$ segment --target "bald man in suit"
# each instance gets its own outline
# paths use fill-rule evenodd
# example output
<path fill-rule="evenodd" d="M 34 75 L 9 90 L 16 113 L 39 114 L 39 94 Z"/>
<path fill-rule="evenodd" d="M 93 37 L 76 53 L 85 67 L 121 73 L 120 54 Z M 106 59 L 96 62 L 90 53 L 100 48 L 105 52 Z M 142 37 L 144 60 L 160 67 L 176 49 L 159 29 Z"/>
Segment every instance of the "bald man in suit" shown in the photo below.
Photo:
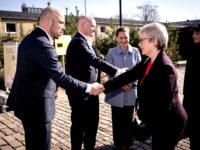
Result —
<path fill-rule="evenodd" d="M 79 95 L 83 94 L 88 95 L 93 94 L 97 94 L 101 92 L 101 86 L 97 83 L 92 83 L 88 84 L 84 82 L 75 79 L 68 75 L 64 73 L 60 63 L 57 56 L 56 51 L 53 45 L 53 40 L 58 38 L 62 35 L 65 28 L 64 23 L 64 17 L 59 10 L 53 7 L 46 7 L 42 12 L 40 16 L 39 22 L 39 26 L 35 28 L 32 32 L 23 39 L 18 48 L 17 66 L 16 73 L 11 91 L 7 100 L 7 104 L 10 110 L 14 110 L 15 115 L 21 120 L 24 128 L 25 134 L 25 138 L 26 150 L 51 150 L 51 137 L 52 121 L 55 115 L 55 102 L 56 92 L 57 86 L 70 90 Z"/>
<path fill-rule="evenodd" d="M 99 74 L 101 70 L 111 76 L 116 76 L 123 72 L 126 68 L 120 69 L 114 66 L 103 60 L 96 55 L 96 51 L 92 43 L 95 35 L 96 27 L 96 22 L 94 18 L 90 16 L 83 16 L 79 18 L 78 25 L 78 31 L 72 39 L 68 47 L 66 57 L 66 73 L 80 80 L 88 83 L 99 82 L 100 78 Z M 71 116 L 72 125 L 71 128 L 71 140 L 72 150 L 80 150 L 83 142 L 84 144 L 84 150 L 93 150 L 95 146 L 97 130 L 98 129 L 99 113 L 99 100 L 98 96 L 86 95 L 79 95 L 70 90 L 66 90 L 71 108 L 72 109 Z"/>

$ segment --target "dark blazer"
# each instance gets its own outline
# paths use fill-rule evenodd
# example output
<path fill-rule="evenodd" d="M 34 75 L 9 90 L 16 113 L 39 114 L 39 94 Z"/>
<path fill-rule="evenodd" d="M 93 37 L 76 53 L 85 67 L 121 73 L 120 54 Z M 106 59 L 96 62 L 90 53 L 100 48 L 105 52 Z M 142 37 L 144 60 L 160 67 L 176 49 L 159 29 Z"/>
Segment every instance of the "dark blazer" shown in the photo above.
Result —
<path fill-rule="evenodd" d="M 104 84 L 106 91 L 112 90 L 113 89 L 120 85 L 120 86 L 131 82 L 138 78 L 138 92 L 139 110 L 138 115 L 141 120 L 149 123 L 152 128 L 152 135 L 158 135 L 161 137 L 165 136 L 166 137 L 173 137 L 172 143 L 175 144 L 180 137 L 186 125 L 187 115 L 184 109 L 179 100 L 178 94 L 177 75 L 176 70 L 173 64 L 165 52 L 161 51 L 158 55 L 153 64 L 148 74 L 144 79 L 142 84 L 140 86 L 140 83 L 146 69 L 149 60 L 144 60 L 138 65 L 134 68 L 118 77 L 111 80 Z"/>
<path fill-rule="evenodd" d="M 184 97 L 183 104 L 185 108 L 189 114 L 190 116 L 190 113 L 194 112 L 195 115 L 196 113 L 196 111 L 199 110 L 199 102 L 197 99 L 198 96 L 199 98 L 199 89 L 195 87 L 199 86 L 200 82 L 200 73 L 198 70 L 200 63 L 199 57 L 200 55 L 200 46 L 196 44 L 192 46 L 188 53 L 187 57 L 186 70 L 185 68 L 184 86 L 183 91 Z"/>
<path fill-rule="evenodd" d="M 96 53 L 94 47 L 88 45 L 88 44 L 85 38 L 79 33 L 77 33 L 73 38 L 70 43 L 67 49 L 66 56 L 66 73 L 72 76 L 73 77 L 85 82 L 89 83 L 98 82 L 100 81 L 100 77 L 99 75 L 100 71 L 101 71 L 105 72 L 111 76 L 114 76 L 117 71 L 117 67 L 111 65 L 105 61 L 96 56 Z M 83 95 L 80 97 L 80 95 L 74 94 L 73 91 L 67 89 L 66 91 L 69 97 L 78 97 L 82 99 L 87 99 L 89 95 Z"/>
<path fill-rule="evenodd" d="M 196 43 L 195 42 L 193 46 L 192 44 L 189 50 L 188 50 L 186 67 L 185 70 L 184 82 L 183 95 L 184 93 L 183 101 L 183 105 L 188 115 L 188 118 L 187 127 L 184 134 L 183 138 L 185 138 L 189 137 L 190 141 L 190 149 L 192 150 L 199 149 L 199 143 L 198 136 L 200 132 L 200 124 L 198 119 L 199 117 L 198 115 L 200 110 L 199 107 L 199 90 L 198 86 L 200 85 L 200 74 L 199 70 L 200 62 L 199 58 L 200 54 L 200 45 Z"/>
<path fill-rule="evenodd" d="M 15 115 L 20 118 L 25 118 L 27 117 L 44 121 L 50 121 L 54 118 L 55 112 L 55 102 L 56 90 L 57 86 L 61 86 L 62 88 L 69 89 L 77 94 L 81 93 L 85 93 L 87 85 L 86 83 L 79 81 L 64 73 L 55 50 L 48 37 L 46 33 L 40 28 L 37 28 L 29 34 L 20 44 L 18 48 L 17 65 L 16 73 L 11 91 L 7 101 L 7 105 L 10 106 L 10 109 L 14 109 Z"/>

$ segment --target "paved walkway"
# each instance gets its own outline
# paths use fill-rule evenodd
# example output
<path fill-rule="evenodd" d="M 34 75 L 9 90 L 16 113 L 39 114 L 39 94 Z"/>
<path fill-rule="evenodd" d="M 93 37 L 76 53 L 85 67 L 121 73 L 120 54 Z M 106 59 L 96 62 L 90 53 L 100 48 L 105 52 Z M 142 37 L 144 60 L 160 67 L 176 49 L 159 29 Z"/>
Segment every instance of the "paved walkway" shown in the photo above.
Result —
<path fill-rule="evenodd" d="M 56 103 L 56 116 L 53 122 L 52 141 L 52 150 L 70 150 L 70 127 L 71 123 L 70 118 L 70 114 L 71 110 L 65 92 L 61 89 L 59 89 L 58 96 Z M 0 150 L 25 150 L 24 144 L 24 134 L 23 129 L 21 123 L 13 114 L 13 112 L 8 112 L 0 114 Z M 96 150 L 113 150 L 112 139 L 112 132 L 111 115 L 110 106 L 104 103 L 104 94 L 100 94 L 100 118 L 98 131 L 96 141 Z M 134 146 L 134 150 L 151 150 L 151 138 L 143 143 L 138 141 L 133 140 Z M 189 150 L 189 139 L 184 139 L 178 143 L 176 150 Z M 179 79 L 179 83 L 182 84 L 183 76 L 182 78 L 183 70 L 183 66 L 179 65 L 177 69 L 181 77 Z"/>

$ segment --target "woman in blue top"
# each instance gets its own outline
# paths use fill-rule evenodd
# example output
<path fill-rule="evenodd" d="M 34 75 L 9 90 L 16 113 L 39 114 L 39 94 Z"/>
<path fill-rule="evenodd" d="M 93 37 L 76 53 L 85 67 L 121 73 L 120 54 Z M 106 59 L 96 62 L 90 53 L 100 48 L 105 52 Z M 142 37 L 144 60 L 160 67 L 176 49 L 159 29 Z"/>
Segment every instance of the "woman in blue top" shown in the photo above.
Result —
<path fill-rule="evenodd" d="M 132 145 L 131 126 L 132 119 L 133 115 L 133 111 L 135 103 L 137 96 L 137 81 L 133 82 L 107 94 L 105 99 L 106 103 L 111 104 L 112 116 L 113 136 L 114 144 L 118 149 L 122 150 L 127 149 Z M 109 63 L 114 65 L 120 68 L 129 68 L 129 69 L 133 67 L 141 61 L 141 56 L 139 51 L 137 47 L 132 47 L 129 43 L 129 33 L 122 27 L 121 27 L 117 29 L 116 34 L 116 40 L 118 44 L 116 47 L 112 48 L 108 51 L 107 60 Z"/>

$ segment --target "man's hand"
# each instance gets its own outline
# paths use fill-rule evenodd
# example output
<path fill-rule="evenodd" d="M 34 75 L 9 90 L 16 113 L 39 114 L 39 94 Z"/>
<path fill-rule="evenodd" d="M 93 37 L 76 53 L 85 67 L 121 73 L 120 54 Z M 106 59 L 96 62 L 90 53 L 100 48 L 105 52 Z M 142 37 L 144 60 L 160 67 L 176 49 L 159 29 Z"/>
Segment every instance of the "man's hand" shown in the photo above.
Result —
<path fill-rule="evenodd" d="M 132 83 L 125 85 L 122 87 L 121 87 L 124 92 L 126 92 L 130 91 L 132 87 Z"/>
<path fill-rule="evenodd" d="M 98 83 L 99 82 L 94 82 L 96 83 L 92 83 L 91 86 L 91 90 L 90 95 L 97 95 L 101 94 L 104 90 L 104 86 L 103 85 Z"/>

